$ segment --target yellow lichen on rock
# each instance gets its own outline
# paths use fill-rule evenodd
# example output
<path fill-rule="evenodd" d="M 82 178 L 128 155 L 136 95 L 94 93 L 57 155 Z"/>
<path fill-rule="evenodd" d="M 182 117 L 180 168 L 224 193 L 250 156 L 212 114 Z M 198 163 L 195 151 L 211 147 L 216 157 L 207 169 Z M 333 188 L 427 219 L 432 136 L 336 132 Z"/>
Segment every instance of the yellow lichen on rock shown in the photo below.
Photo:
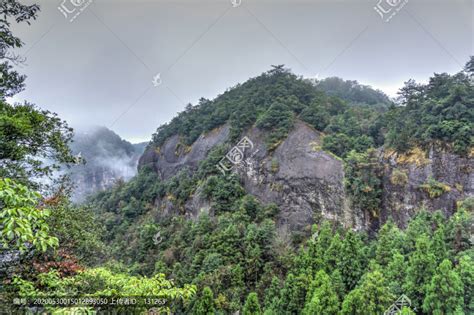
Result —
<path fill-rule="evenodd" d="M 395 161 L 399 164 L 405 165 L 410 164 L 414 164 L 419 167 L 429 164 L 430 160 L 426 156 L 425 151 L 418 147 L 416 147 L 404 153 L 398 153 L 393 150 L 386 150 L 384 154 L 384 158 L 389 158 L 393 156 L 395 157 Z"/>
<path fill-rule="evenodd" d="M 314 141 L 309 143 L 311 150 L 317 152 L 317 151 L 321 151 L 322 149 L 321 145 L 318 142 Z"/>

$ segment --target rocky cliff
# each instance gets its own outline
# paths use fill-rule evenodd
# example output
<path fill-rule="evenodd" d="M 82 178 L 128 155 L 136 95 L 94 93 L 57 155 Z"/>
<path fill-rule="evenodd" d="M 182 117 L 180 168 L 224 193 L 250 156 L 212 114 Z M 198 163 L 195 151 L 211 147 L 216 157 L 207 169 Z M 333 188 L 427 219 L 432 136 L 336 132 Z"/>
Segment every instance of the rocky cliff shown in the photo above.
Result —
<path fill-rule="evenodd" d="M 410 219 L 418 209 L 423 208 L 431 211 L 442 210 L 449 216 L 456 208 L 456 202 L 474 194 L 474 178 L 473 174 L 474 162 L 472 155 L 464 158 L 441 149 L 432 147 L 427 153 L 417 150 L 413 150 L 402 156 L 390 152 L 383 152 L 381 156 L 381 162 L 384 166 L 382 208 L 381 221 L 384 222 L 390 215 L 401 226 L 406 226 Z"/>
<path fill-rule="evenodd" d="M 370 217 L 363 210 L 352 206 L 352 202 L 345 190 L 344 164 L 342 160 L 321 149 L 321 133 L 301 121 L 297 121 L 287 138 L 274 149 L 269 151 L 265 143 L 265 133 L 255 127 L 244 133 L 251 142 L 241 162 L 232 169 L 241 179 L 247 192 L 255 196 L 264 203 L 275 203 L 280 207 L 279 224 L 287 227 L 294 231 L 308 229 L 312 223 L 321 218 L 336 220 L 356 229 L 370 229 L 378 226 L 391 217 L 401 226 L 405 226 L 416 211 L 423 207 L 431 211 L 439 209 L 450 215 L 455 209 L 457 200 L 473 195 L 474 191 L 473 161 L 472 157 L 461 157 L 441 150 L 431 149 L 427 155 L 418 150 L 405 155 L 397 155 L 392 152 L 380 150 L 380 162 L 382 166 L 382 195 L 380 216 L 376 218 Z M 160 147 L 149 146 L 139 162 L 139 167 L 150 166 L 159 174 L 162 180 L 167 180 L 182 169 L 196 170 L 199 162 L 204 159 L 213 146 L 224 143 L 228 139 L 229 131 L 228 124 L 201 136 L 189 147 L 182 146 L 178 135 L 172 136 Z M 203 198 L 198 189 L 186 203 L 186 211 L 196 217 L 201 212 L 212 212 L 212 204 Z M 165 215 L 174 213 L 173 204 L 166 200 L 157 200 L 157 204 Z M 430 193 L 430 188 L 437 191 Z"/>

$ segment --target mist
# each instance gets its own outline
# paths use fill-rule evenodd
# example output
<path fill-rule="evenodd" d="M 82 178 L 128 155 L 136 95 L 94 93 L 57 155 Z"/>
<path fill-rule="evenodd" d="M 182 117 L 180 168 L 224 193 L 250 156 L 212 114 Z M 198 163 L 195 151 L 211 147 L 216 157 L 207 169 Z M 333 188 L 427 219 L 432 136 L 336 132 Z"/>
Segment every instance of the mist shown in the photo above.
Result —
<path fill-rule="evenodd" d="M 272 64 L 284 64 L 296 74 L 309 78 L 322 78 L 337 76 L 347 80 L 355 80 L 379 89 L 393 97 L 408 79 L 424 82 L 434 73 L 454 73 L 459 72 L 473 51 L 473 33 L 472 2 L 463 0 L 447 1 L 409 1 L 387 23 L 374 8 L 379 1 L 267 1 L 263 0 L 245 1 L 216 0 L 200 1 L 93 1 L 71 23 L 58 8 L 60 0 L 42 0 L 40 16 L 32 28 L 25 24 L 14 25 L 14 32 L 26 43 L 18 53 L 28 59 L 20 71 L 28 76 L 25 91 L 15 96 L 14 101 L 28 100 L 43 108 L 56 112 L 72 125 L 89 123 L 106 126 L 131 142 L 147 141 L 158 126 L 169 121 L 189 103 L 196 104 L 200 97 L 211 99 L 222 93 L 228 88 L 270 69 Z M 152 84 L 156 75 L 160 73 L 160 84 Z"/>
<path fill-rule="evenodd" d="M 69 173 L 75 187 L 73 194 L 73 201 L 82 201 L 85 197 L 94 193 L 111 187 L 120 180 L 126 181 L 133 177 L 137 172 L 137 166 L 139 157 L 143 151 L 146 143 L 133 144 L 123 139 L 112 131 L 104 127 L 98 126 L 84 126 L 84 125 L 75 130 L 74 140 L 71 145 L 71 149 L 81 163 L 72 167 L 69 171 Z"/>

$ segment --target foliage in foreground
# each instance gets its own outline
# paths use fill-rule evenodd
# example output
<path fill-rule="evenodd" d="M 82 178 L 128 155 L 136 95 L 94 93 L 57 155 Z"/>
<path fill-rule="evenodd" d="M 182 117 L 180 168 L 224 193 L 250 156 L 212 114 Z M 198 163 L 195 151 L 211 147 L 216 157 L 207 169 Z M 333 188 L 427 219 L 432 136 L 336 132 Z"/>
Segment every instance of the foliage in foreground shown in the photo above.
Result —
<path fill-rule="evenodd" d="M 51 235 L 48 224 L 46 222 L 51 213 L 50 209 L 39 204 L 40 195 L 32 191 L 26 186 L 17 183 L 7 178 L 5 179 L 0 178 L 0 243 L 2 246 L 2 250 L 9 249 L 24 251 L 33 247 L 44 252 L 50 247 L 56 247 L 58 244 L 58 239 Z"/>
<path fill-rule="evenodd" d="M 8 177 L 27 185 L 36 188 L 40 185 L 39 178 L 51 178 L 54 170 L 58 170 L 61 165 L 73 164 L 76 160 L 68 146 L 72 138 L 72 129 L 54 113 L 45 110 L 41 110 L 30 104 L 18 105 L 11 105 L 0 99 L 0 177 Z"/>
<path fill-rule="evenodd" d="M 115 273 L 105 268 L 101 267 L 99 268 L 87 269 L 71 277 L 60 278 L 59 274 L 55 271 L 38 274 L 36 282 L 31 281 L 18 278 L 14 278 L 14 283 L 18 288 L 19 296 L 25 298 L 68 297 L 66 298 L 83 297 L 119 298 L 136 297 L 137 299 L 145 297 L 150 297 L 163 300 L 163 305 L 159 304 L 155 305 L 148 305 L 140 299 L 134 311 L 139 312 L 153 307 L 156 311 L 169 314 L 171 305 L 176 303 L 186 305 L 196 292 L 195 286 L 191 285 L 186 285 L 181 288 L 176 287 L 172 281 L 166 279 L 164 274 L 157 274 L 150 278 L 141 276 L 132 276 L 122 273 Z M 130 308 L 124 307 L 107 305 L 102 307 L 109 310 L 123 311 Z M 49 306 L 49 311 L 59 311 L 58 307 Z"/>

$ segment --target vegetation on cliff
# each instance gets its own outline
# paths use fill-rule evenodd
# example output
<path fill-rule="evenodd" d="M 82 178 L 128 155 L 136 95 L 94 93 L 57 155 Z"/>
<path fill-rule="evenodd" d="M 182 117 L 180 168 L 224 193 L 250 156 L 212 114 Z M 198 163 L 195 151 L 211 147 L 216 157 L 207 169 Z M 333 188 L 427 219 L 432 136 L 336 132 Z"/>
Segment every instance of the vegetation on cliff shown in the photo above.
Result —
<path fill-rule="evenodd" d="M 278 222 L 279 206 L 266 204 L 247 194 L 237 174 L 221 174 L 215 166 L 231 143 L 252 126 L 263 129 L 269 149 L 275 149 L 291 130 L 295 119 L 302 120 L 324 134 L 322 147 L 343 159 L 346 167 L 346 187 L 354 209 L 370 212 L 372 218 L 378 217 L 381 197 L 380 169 L 375 148 L 385 146 L 401 153 L 437 144 L 464 156 L 472 149 L 473 87 L 468 83 L 473 71 L 473 58 L 464 71 L 454 75 L 436 74 L 425 86 L 409 81 L 401 91 L 400 104 L 392 104 L 384 94 L 351 81 L 332 78 L 316 82 L 299 78 L 281 65 L 229 90 L 212 101 L 203 99 L 195 106 L 190 105 L 169 124 L 159 127 L 150 146 L 160 148 L 171 135 L 180 135 L 182 144 L 189 146 L 202 134 L 226 123 L 230 125 L 229 143 L 215 146 L 194 172 L 185 169 L 166 181 L 145 165 L 135 177 L 91 198 L 86 205 L 71 205 L 68 182 L 62 181 L 37 193 L 38 183 L 35 179 L 49 177 L 52 169 L 41 164 L 46 156 L 57 164 L 71 164 L 76 161 L 69 148 L 72 130 L 54 114 L 29 105 L 9 105 L 4 99 L 23 88 L 23 78 L 4 63 L 0 68 L 7 80 L 0 83 L 0 227 L 1 257 L 14 257 L 6 268 L 1 269 L 0 305 L 8 312 L 26 311 L 26 307 L 11 301 L 35 297 L 111 297 L 148 296 L 162 299 L 165 303 L 153 306 L 158 313 L 227 314 L 241 311 L 245 314 L 382 314 L 403 294 L 410 298 L 411 304 L 406 306 L 403 314 L 473 314 L 474 256 L 472 234 L 474 203 L 472 198 L 459 200 L 457 210 L 448 219 L 442 211 L 432 212 L 419 209 L 404 231 L 391 220 L 371 235 L 342 226 L 340 222 L 319 220 L 307 231 L 291 231 Z M 22 46 L 20 40 L 12 35 L 6 16 L 21 22 L 36 17 L 38 6 L 22 6 L 15 0 L 0 3 L 0 57 L 4 58 L 6 49 Z M 191 220 L 186 212 L 186 201 L 200 193 L 210 204 L 210 209 Z M 95 312 L 91 305 L 68 309 L 53 305 L 29 310 L 56 313 Z M 418 187 L 435 199 L 447 190 L 442 183 L 430 181 Z M 134 307 L 103 305 L 100 310 L 140 313 L 151 307 L 141 304 Z M 406 177 L 400 172 L 393 176 L 395 183 L 402 184 Z M 161 216 L 168 204 L 174 211 L 173 216 Z"/>
<path fill-rule="evenodd" d="M 433 214 L 421 210 L 405 231 L 399 230 L 391 221 L 382 226 L 379 233 L 371 236 L 344 228 L 335 223 L 319 222 L 313 227 L 313 237 L 308 241 L 309 231 L 294 233 L 277 226 L 279 209 L 276 205 L 264 204 L 245 192 L 237 175 L 222 175 L 215 166 L 230 144 L 215 146 L 195 171 L 184 170 L 168 180 L 164 180 L 145 166 L 133 180 L 94 197 L 91 201 L 105 220 L 107 240 L 116 258 L 132 267 L 131 272 L 148 274 L 167 273 L 180 285 L 192 283 L 198 287 L 198 293 L 189 306 L 178 311 L 197 313 L 226 313 L 251 309 L 257 313 L 274 314 L 313 313 L 323 307 L 328 313 L 357 314 L 381 314 L 402 294 L 409 296 L 413 303 L 411 309 L 428 313 L 452 310 L 468 313 L 472 307 L 470 298 L 466 299 L 465 290 L 469 290 L 472 271 L 472 243 L 468 236 L 472 213 L 468 199 L 448 221 L 440 212 Z M 199 134 L 226 122 L 230 123 L 232 142 L 244 133 L 252 124 L 265 131 L 269 148 L 276 147 L 292 128 L 294 119 L 301 119 L 325 134 L 321 147 L 344 159 L 346 173 L 346 188 L 353 201 L 352 206 L 369 213 L 371 218 L 378 219 L 382 192 L 381 181 L 382 168 L 375 148 L 384 145 L 403 154 L 390 137 L 403 122 L 397 123 L 400 113 L 407 111 L 404 99 L 401 105 L 389 104 L 382 106 L 368 101 L 362 104 L 327 95 L 310 82 L 297 77 L 282 67 L 275 68 L 228 91 L 212 101 L 202 101 L 196 106 L 190 106 L 167 126 L 160 127 L 151 146 L 161 146 L 171 134 L 179 134 L 189 146 Z M 201 214 L 195 221 L 187 219 L 185 203 L 199 192 L 211 202 L 211 214 Z M 459 280 L 450 306 L 440 304 L 432 288 L 432 278 L 437 282 Z M 441 140 L 410 135 L 412 148 L 418 152 L 428 143 L 440 145 L 455 151 L 453 143 L 458 139 L 457 129 L 453 129 L 452 137 Z M 458 116 L 449 118 L 472 128 L 469 100 L 465 98 Z M 191 123 L 212 117 L 219 112 L 219 123 L 204 125 Z M 472 95 L 472 88 L 466 85 L 467 73 L 454 75 L 462 79 L 458 83 Z M 182 214 L 163 218 L 160 213 L 167 206 Z M 458 265 L 461 260 L 469 270 L 463 281 Z M 447 119 L 442 110 L 436 119 Z M 398 174 L 396 183 L 403 183 L 403 176 Z M 447 108 L 461 106 L 452 102 Z"/>

